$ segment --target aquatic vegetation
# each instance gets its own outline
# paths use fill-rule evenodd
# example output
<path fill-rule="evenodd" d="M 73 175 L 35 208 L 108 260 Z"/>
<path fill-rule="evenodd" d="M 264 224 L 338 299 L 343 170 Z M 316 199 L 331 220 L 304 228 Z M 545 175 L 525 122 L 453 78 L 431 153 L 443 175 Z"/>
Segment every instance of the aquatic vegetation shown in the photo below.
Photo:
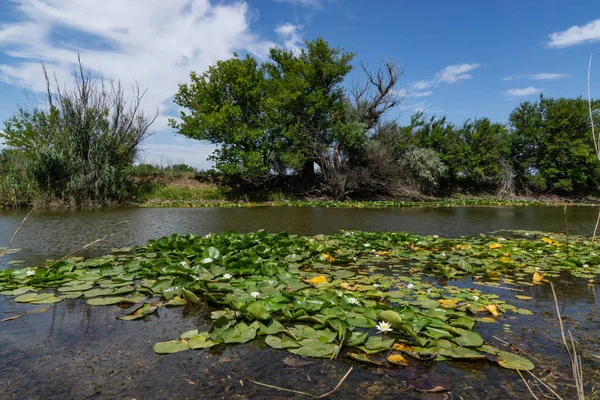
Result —
<path fill-rule="evenodd" d="M 270 347 L 285 350 L 300 356 L 334 358 L 342 354 L 366 363 L 399 365 L 428 360 L 490 360 L 505 368 L 527 370 L 535 366 L 525 357 L 496 348 L 476 331 L 477 323 L 494 323 L 506 313 L 532 314 L 529 310 L 517 307 L 485 291 L 486 286 L 516 289 L 520 285 L 539 285 L 563 272 L 595 282 L 600 272 L 599 248 L 582 237 L 552 235 L 539 232 L 507 232 L 506 237 L 484 235 L 452 239 L 398 232 L 348 232 L 310 237 L 260 232 L 245 234 L 230 232 L 202 237 L 176 234 L 149 242 L 146 246 L 134 249 L 115 249 L 113 253 L 96 259 L 69 259 L 37 267 L 0 271 L 0 294 L 14 297 L 15 303 L 48 304 L 82 297 L 91 306 L 136 304 L 135 310 L 117 317 L 122 320 L 142 319 L 164 307 L 208 302 L 216 309 L 211 313 L 212 327 L 207 331 L 191 330 L 172 340 L 155 344 L 154 351 L 160 354 L 207 348 L 221 344 L 241 344 L 260 338 Z M 444 282 L 470 276 L 474 285 L 483 289 L 457 287 Z M 376 354 L 387 353 L 383 360 Z"/>
<path fill-rule="evenodd" d="M 141 207 L 164 208 L 180 207 L 185 208 L 205 208 L 209 207 L 242 208 L 265 206 L 296 207 L 348 208 L 392 208 L 415 207 L 444 207 L 467 206 L 528 206 L 549 204 L 549 203 L 527 200 L 518 201 L 514 200 L 475 198 L 464 199 L 450 198 L 433 200 L 421 201 L 384 200 L 368 201 L 357 201 L 349 200 L 345 201 L 323 200 L 288 200 L 264 202 L 202 201 L 166 201 L 160 202 L 154 201 L 140 204 Z M 583 205 L 581 204 L 571 204 L 574 205 Z"/>

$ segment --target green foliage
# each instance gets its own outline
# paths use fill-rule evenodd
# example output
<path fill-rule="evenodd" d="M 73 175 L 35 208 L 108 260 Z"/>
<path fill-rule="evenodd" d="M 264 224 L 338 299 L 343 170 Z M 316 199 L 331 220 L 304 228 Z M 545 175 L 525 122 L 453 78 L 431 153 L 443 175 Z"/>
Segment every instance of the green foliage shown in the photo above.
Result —
<path fill-rule="evenodd" d="M 178 186 L 155 184 L 144 196 L 144 200 L 173 201 L 184 201 L 207 200 L 221 200 L 225 199 L 225 195 L 221 187 L 210 185 L 199 187 Z"/>
<path fill-rule="evenodd" d="M 30 177 L 44 195 L 51 200 L 67 200 L 79 206 L 89 202 L 99 203 L 120 202 L 130 199 L 134 192 L 131 177 L 131 166 L 136 158 L 140 142 L 148 135 L 147 130 L 155 119 L 145 117 L 139 108 L 143 94 L 138 90 L 133 92 L 132 101 L 129 105 L 126 94 L 118 82 L 106 88 L 102 80 L 95 79 L 88 75 L 81 64 L 74 74 L 74 90 L 65 93 L 57 82 L 54 92 L 48 92 L 48 109 L 34 108 L 31 112 L 22 108 L 4 123 L 5 129 L 0 134 L 6 145 L 25 160 L 19 173 L 22 177 Z"/>
<path fill-rule="evenodd" d="M 589 119 L 588 102 L 582 98 L 572 99 L 561 98 L 557 99 L 545 98 L 541 96 L 539 102 L 525 102 L 512 112 L 509 117 L 512 133 L 512 165 L 520 181 L 527 187 L 534 190 L 564 194 L 583 194 L 597 190 L 600 179 L 600 163 L 594 149 Z M 593 103 L 597 108 L 600 103 L 597 101 Z"/>
<path fill-rule="evenodd" d="M 210 158 L 215 161 L 217 169 L 229 176 L 263 177 L 273 172 L 282 174 L 290 169 L 299 170 L 307 163 L 318 162 L 328 152 L 335 141 L 348 135 L 348 130 L 333 128 L 344 121 L 345 105 L 341 82 L 351 68 L 350 62 L 353 55 L 331 47 L 321 38 L 305 43 L 306 47 L 298 54 L 282 49 L 271 49 L 269 61 L 261 65 L 253 58 L 247 55 L 243 60 L 236 56 L 228 60 L 218 62 L 202 74 L 190 73 L 191 83 L 180 85 L 174 102 L 189 111 L 181 113 L 181 122 L 171 120 L 171 125 L 186 137 L 208 141 L 219 146 Z"/>
<path fill-rule="evenodd" d="M 401 157 L 398 162 L 401 169 L 410 176 L 421 190 L 425 192 L 431 192 L 438 183 L 440 178 L 446 173 L 447 168 L 441 160 L 440 156 L 431 148 L 425 148 L 415 147 L 407 150 Z"/>

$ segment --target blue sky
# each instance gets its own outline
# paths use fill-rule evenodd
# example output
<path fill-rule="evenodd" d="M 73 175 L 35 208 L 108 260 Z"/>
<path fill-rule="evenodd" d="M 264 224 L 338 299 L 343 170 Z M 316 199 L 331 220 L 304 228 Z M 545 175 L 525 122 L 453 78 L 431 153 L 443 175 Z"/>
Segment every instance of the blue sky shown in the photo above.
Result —
<path fill-rule="evenodd" d="M 143 106 L 149 113 L 158 109 L 160 115 L 154 127 L 155 133 L 144 145 L 143 159 L 148 162 L 168 163 L 183 162 L 205 168 L 210 164 L 204 160 L 213 149 L 209 145 L 179 137 L 167 127 L 167 119 L 178 112 L 171 102 L 178 83 L 187 81 L 190 70 L 201 72 L 217 60 L 230 57 L 234 51 L 264 58 L 270 46 L 302 47 L 302 40 L 322 36 L 333 45 L 356 53 L 355 66 L 363 62 L 371 69 L 376 69 L 384 58 L 396 59 L 405 67 L 399 93 L 408 94 L 401 106 L 389 115 L 405 121 L 417 110 L 446 116 L 457 124 L 468 118 L 487 117 L 504 123 L 511 111 L 523 100 L 536 100 L 541 92 L 548 97 L 587 96 L 587 67 L 590 53 L 598 52 L 592 71 L 592 95 L 600 96 L 600 4 L 597 0 L 559 1 L 433 1 L 427 2 L 340 0 L 259 0 L 233 1 L 185 0 L 0 0 L 0 121 L 8 118 L 19 104 L 31 107 L 42 103 L 44 85 L 39 61 L 44 62 L 60 81 L 67 82 L 78 50 L 86 67 L 102 71 L 104 77 L 121 79 L 126 85 L 136 82 L 149 89 Z M 348 85 L 362 81 L 362 73 L 358 67 L 348 78 Z"/>

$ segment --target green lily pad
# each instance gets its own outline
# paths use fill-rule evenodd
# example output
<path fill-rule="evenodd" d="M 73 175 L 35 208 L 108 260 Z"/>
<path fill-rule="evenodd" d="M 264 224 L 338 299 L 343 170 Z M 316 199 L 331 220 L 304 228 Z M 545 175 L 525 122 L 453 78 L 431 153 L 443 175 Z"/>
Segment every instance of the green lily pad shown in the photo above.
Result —
<path fill-rule="evenodd" d="M 156 343 L 153 347 L 154 352 L 158 354 L 170 354 L 179 352 L 189 350 L 188 342 L 177 340 L 172 340 L 174 341 L 160 342 Z"/>

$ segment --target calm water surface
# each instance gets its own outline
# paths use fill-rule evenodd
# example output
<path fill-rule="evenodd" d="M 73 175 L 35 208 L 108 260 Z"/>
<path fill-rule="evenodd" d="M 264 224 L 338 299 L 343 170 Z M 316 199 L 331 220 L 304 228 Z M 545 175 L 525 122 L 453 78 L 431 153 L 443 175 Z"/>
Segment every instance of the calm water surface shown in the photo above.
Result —
<path fill-rule="evenodd" d="M 452 362 L 424 364 L 404 369 L 385 369 L 357 364 L 343 357 L 336 360 L 312 360 L 310 365 L 292 368 L 283 362 L 291 353 L 268 348 L 259 340 L 241 346 L 217 346 L 207 351 L 193 351 L 164 356 L 154 354 L 151 347 L 155 342 L 172 339 L 185 330 L 209 328 L 209 307 L 162 308 L 159 313 L 143 321 L 128 322 L 115 319 L 125 312 L 118 307 L 90 307 L 80 298 L 53 305 L 49 311 L 0 324 L 0 399 L 166 399 L 252 399 L 307 398 L 255 385 L 250 379 L 319 395 L 331 390 L 350 367 L 355 368 L 340 390 L 331 399 L 441 399 L 445 396 L 419 393 L 412 388 L 432 388 L 437 385 L 450 386 L 452 398 L 475 399 L 530 398 L 518 375 L 489 363 Z M 564 231 L 563 209 L 559 207 L 490 207 L 378 209 L 262 208 L 246 209 L 126 209 L 32 213 L 12 245 L 23 250 L 6 259 L 23 261 L 23 265 L 32 265 L 52 257 L 63 256 L 109 233 L 108 237 L 84 254 L 89 256 L 102 255 L 114 247 L 142 245 L 148 240 L 176 232 L 202 234 L 232 230 L 243 232 L 265 229 L 270 232 L 286 231 L 297 234 L 335 233 L 341 229 L 406 231 L 444 236 L 472 235 L 507 229 Z M 515 300 L 514 293 L 486 287 L 477 288 L 497 294 L 511 303 L 534 311 L 535 316 L 505 315 L 497 324 L 477 324 L 477 330 L 487 338 L 495 336 L 512 343 L 524 343 L 536 359 L 537 373 L 545 377 L 550 371 L 556 378 L 550 381 L 562 388 L 569 386 L 569 368 L 560 344 L 550 288 L 546 285 L 525 288 L 523 294 L 534 297 L 530 302 Z M 568 327 L 579 340 L 583 352 L 586 377 L 600 378 L 600 338 L 600 291 L 583 280 L 565 276 L 554 280 Z M 568 211 L 569 233 L 592 235 L 598 212 L 597 207 L 570 207 Z M 26 213 L 0 211 L 0 245 L 5 245 Z M 14 303 L 10 298 L 0 296 L 0 319 L 40 306 Z M 573 392 L 562 391 L 563 398 L 572 398 Z M 470 280 L 451 283 L 470 286 Z"/>

